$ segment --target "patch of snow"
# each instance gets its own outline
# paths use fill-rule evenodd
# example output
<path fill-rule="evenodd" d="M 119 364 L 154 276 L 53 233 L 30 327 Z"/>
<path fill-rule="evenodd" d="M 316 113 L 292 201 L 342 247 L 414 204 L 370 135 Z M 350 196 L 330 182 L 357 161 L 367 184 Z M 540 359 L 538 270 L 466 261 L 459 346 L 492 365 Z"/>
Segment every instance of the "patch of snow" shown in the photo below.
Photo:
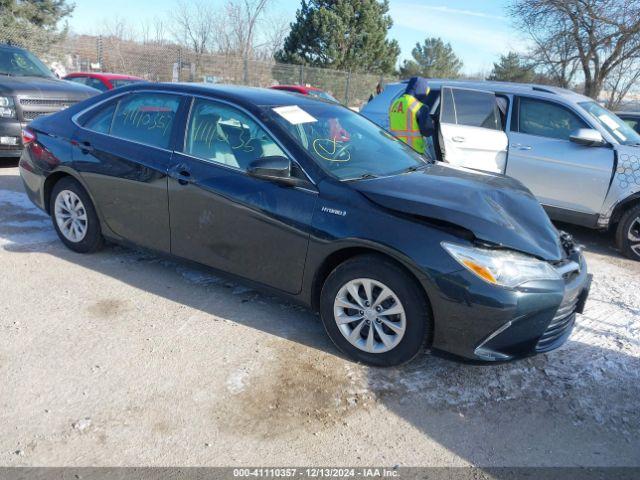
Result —
<path fill-rule="evenodd" d="M 5 247 L 10 245 L 27 246 L 52 242 L 56 240 L 57 236 L 48 216 L 34 205 L 24 192 L 0 189 L 0 247 Z"/>
<path fill-rule="evenodd" d="M 231 373 L 227 380 L 226 385 L 229 392 L 235 395 L 240 393 L 245 390 L 247 384 L 247 380 L 249 376 L 249 371 L 246 369 L 239 369 Z"/>

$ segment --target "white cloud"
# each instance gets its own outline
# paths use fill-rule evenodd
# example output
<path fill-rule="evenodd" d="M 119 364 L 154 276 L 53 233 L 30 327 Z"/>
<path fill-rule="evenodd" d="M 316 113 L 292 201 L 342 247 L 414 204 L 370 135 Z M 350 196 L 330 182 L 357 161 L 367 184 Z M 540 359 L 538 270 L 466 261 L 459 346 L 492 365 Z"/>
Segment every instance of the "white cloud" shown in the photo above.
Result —
<path fill-rule="evenodd" d="M 393 33 L 400 39 L 403 51 L 403 58 L 409 58 L 412 46 L 428 37 L 440 37 L 446 42 L 450 42 L 456 52 L 464 62 L 464 70 L 470 73 L 490 68 L 499 55 L 512 51 L 526 51 L 527 43 L 511 25 L 506 17 L 479 11 L 421 4 L 400 2 L 392 2 L 390 12 L 394 22 Z"/>
<path fill-rule="evenodd" d="M 433 6 L 413 4 L 404 4 L 409 8 L 420 8 L 424 10 L 429 10 L 433 11 L 446 13 L 454 15 L 461 15 L 481 18 L 492 19 L 507 22 L 508 18 L 504 16 L 489 14 L 484 12 L 462 9 L 456 9 L 445 6 Z"/>

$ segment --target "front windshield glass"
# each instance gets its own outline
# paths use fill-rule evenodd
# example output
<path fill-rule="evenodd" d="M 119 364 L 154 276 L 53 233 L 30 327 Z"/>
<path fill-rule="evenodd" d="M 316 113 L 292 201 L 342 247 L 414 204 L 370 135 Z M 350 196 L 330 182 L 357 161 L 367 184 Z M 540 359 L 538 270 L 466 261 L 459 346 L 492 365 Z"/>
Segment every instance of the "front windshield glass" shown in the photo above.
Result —
<path fill-rule="evenodd" d="M 595 102 L 585 102 L 578 104 L 583 108 L 604 128 L 620 143 L 626 145 L 640 145 L 640 135 L 636 132 L 625 122 L 616 115 Z"/>
<path fill-rule="evenodd" d="M 15 76 L 53 77 L 52 73 L 39 59 L 29 52 L 10 48 L 0 48 L 0 74 Z"/>
<path fill-rule="evenodd" d="M 283 127 L 290 135 L 296 143 L 306 150 L 323 169 L 341 180 L 348 180 L 392 175 L 424 166 L 428 160 L 394 137 L 365 118 L 344 107 L 318 101 L 316 105 L 306 104 L 301 107 L 295 106 L 265 107 L 267 114 Z"/>

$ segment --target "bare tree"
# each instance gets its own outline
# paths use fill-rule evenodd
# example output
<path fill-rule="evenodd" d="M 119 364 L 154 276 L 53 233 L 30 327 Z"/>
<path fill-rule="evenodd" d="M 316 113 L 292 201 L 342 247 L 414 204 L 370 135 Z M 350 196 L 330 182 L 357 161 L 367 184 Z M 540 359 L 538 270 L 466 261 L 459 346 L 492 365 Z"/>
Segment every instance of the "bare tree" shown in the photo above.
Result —
<path fill-rule="evenodd" d="M 534 46 L 526 57 L 533 66 L 538 76 L 538 80 L 544 80 L 544 83 L 550 83 L 565 88 L 570 88 L 574 81 L 579 67 L 579 63 L 572 39 L 564 35 L 554 35 L 553 38 L 540 38 L 537 31 L 535 29 L 527 31 L 534 42 Z M 567 27 L 563 26 L 557 30 L 564 33 Z"/>
<path fill-rule="evenodd" d="M 283 45 L 284 41 L 290 30 L 290 23 L 287 18 L 280 15 L 270 15 L 264 19 L 261 31 L 261 42 L 254 46 L 254 55 L 256 59 L 269 60 L 273 59 L 275 52 L 279 50 Z"/>
<path fill-rule="evenodd" d="M 615 110 L 619 109 L 628 93 L 635 88 L 637 89 L 640 78 L 640 60 L 636 58 L 632 58 L 624 61 L 617 66 L 608 76 L 604 83 L 604 91 L 606 95 L 606 106 L 608 109 Z"/>
<path fill-rule="evenodd" d="M 195 1 L 178 0 L 175 9 L 171 16 L 173 20 L 172 33 L 177 43 L 190 50 L 194 53 L 196 71 L 200 70 L 202 55 L 211 49 L 216 25 L 216 18 L 212 8 L 201 0 Z"/>
<path fill-rule="evenodd" d="M 537 52 L 544 64 L 561 83 L 571 80 L 574 65 L 578 66 L 583 78 L 585 94 L 595 99 L 599 96 L 605 84 L 606 79 L 624 63 L 640 55 L 640 0 L 515 0 L 509 10 L 522 30 L 530 34 L 537 46 Z"/>
<path fill-rule="evenodd" d="M 103 21 L 102 30 L 106 49 L 117 58 L 117 64 L 114 69 L 124 72 L 129 71 L 131 66 L 128 63 L 125 55 L 123 51 L 124 43 L 132 41 L 134 37 L 133 30 L 125 18 L 118 16 Z M 104 70 L 105 65 L 100 65 L 100 68 Z"/>

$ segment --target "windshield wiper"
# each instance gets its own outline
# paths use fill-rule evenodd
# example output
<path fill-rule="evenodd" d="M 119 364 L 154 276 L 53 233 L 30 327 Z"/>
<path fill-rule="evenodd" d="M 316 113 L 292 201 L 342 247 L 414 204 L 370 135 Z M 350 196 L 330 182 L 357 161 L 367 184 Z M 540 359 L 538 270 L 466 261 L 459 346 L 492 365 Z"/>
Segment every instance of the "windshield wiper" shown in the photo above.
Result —
<path fill-rule="evenodd" d="M 8 72 L 4 72 L 0 71 L 0 75 L 11 76 L 16 76 L 13 74 Z"/>
<path fill-rule="evenodd" d="M 362 180 L 367 179 L 371 179 L 378 178 L 378 176 L 374 174 L 370 173 L 365 173 L 361 175 L 356 177 L 346 179 L 345 181 Z"/>

